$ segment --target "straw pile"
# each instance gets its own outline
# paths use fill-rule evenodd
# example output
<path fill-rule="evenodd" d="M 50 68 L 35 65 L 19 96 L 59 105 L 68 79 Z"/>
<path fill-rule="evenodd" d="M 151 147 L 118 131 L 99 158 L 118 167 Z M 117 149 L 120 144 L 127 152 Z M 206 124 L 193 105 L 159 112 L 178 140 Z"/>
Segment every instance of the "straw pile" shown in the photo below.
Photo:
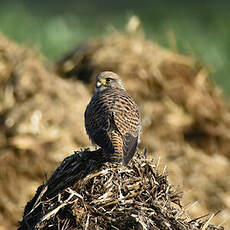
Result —
<path fill-rule="evenodd" d="M 68 82 L 60 78 L 55 74 L 47 69 L 44 65 L 40 54 L 30 48 L 21 47 L 5 38 L 4 36 L 0 36 L 0 129 L 1 127 L 0 137 L 0 229 L 14 229 L 22 215 L 23 210 L 26 203 L 33 195 L 37 188 L 44 179 L 44 174 L 50 174 L 65 157 L 76 148 L 80 148 L 90 144 L 83 125 L 84 109 L 90 98 L 90 94 L 81 82 L 74 84 Z"/>
<path fill-rule="evenodd" d="M 60 61 L 56 67 L 56 72 L 46 67 L 40 54 L 30 48 L 21 47 L 0 35 L 0 188 L 0 228 L 5 230 L 15 228 L 22 215 L 26 202 L 32 198 L 36 190 L 44 179 L 44 174 L 50 174 L 68 154 L 74 150 L 91 145 L 84 129 L 83 114 L 92 94 L 93 76 L 101 70 L 111 70 L 121 75 L 128 91 L 138 104 L 142 113 L 143 123 L 143 130 L 141 138 L 140 149 L 147 148 L 149 154 L 156 160 L 160 156 L 162 164 L 167 165 L 170 184 L 183 185 L 184 197 L 181 201 L 182 206 L 198 201 L 196 205 L 188 211 L 192 218 L 222 210 L 220 214 L 211 220 L 217 225 L 225 221 L 224 226 L 229 229 L 230 203 L 230 166 L 229 153 L 230 113 L 229 106 L 220 91 L 210 79 L 208 71 L 192 58 L 183 56 L 168 50 L 149 40 L 142 33 L 130 31 L 124 34 L 113 33 L 96 40 L 92 40 L 81 46 Z"/>
<path fill-rule="evenodd" d="M 160 229 L 192 229 L 196 230 L 201 229 L 224 229 L 222 228 L 216 228 L 209 224 L 210 218 L 199 218 L 192 220 L 186 214 L 185 210 L 180 206 L 181 192 L 169 184 L 167 178 L 167 173 L 158 171 L 158 165 L 151 160 L 139 155 L 125 168 L 118 163 L 104 163 L 99 161 L 101 152 L 91 152 L 86 150 L 81 152 L 78 152 L 64 160 L 45 185 L 40 186 L 35 196 L 27 205 L 25 211 L 23 220 L 20 224 L 19 230 L 28 229 Z"/>
<path fill-rule="evenodd" d="M 140 147 L 147 149 L 157 157 L 160 156 L 167 165 L 171 182 L 175 184 L 183 184 L 185 190 L 190 192 L 185 197 L 185 202 L 199 201 L 195 208 L 191 210 L 191 214 L 195 217 L 197 213 L 207 213 L 207 209 L 214 211 L 223 210 L 222 218 L 230 223 L 230 181 L 226 178 L 230 178 L 230 154 L 230 114 L 229 105 L 223 97 L 222 92 L 209 77 L 209 71 L 197 62 L 194 58 L 183 56 L 162 47 L 150 40 L 146 39 L 143 33 L 129 30 L 127 34 L 113 33 L 99 39 L 92 40 L 82 45 L 57 63 L 56 70 L 63 77 L 85 82 L 92 93 L 95 73 L 105 70 L 111 70 L 120 74 L 124 81 L 127 89 L 139 106 L 142 113 L 143 129 Z"/>
<path fill-rule="evenodd" d="M 116 33 L 99 40 L 93 40 L 80 46 L 75 50 L 64 58 L 58 63 L 56 68 L 58 73 L 63 76 L 69 78 L 74 78 L 90 84 L 89 87 L 92 90 L 95 74 L 104 70 L 111 70 L 121 75 L 129 92 L 141 106 L 145 130 L 151 133 L 158 133 L 151 136 L 155 138 L 168 139 L 178 143 L 183 141 L 195 147 L 204 151 L 208 154 L 220 154 L 230 157 L 230 133 L 229 135 L 230 122 L 229 107 L 223 99 L 220 91 L 210 79 L 208 70 L 202 66 L 193 58 L 182 56 L 163 48 L 152 41 L 148 40 L 141 34 L 129 34 L 123 35 Z M 155 149 L 152 144 L 148 144 L 151 149 Z M 162 148 L 162 144 L 160 140 L 160 148 Z"/>

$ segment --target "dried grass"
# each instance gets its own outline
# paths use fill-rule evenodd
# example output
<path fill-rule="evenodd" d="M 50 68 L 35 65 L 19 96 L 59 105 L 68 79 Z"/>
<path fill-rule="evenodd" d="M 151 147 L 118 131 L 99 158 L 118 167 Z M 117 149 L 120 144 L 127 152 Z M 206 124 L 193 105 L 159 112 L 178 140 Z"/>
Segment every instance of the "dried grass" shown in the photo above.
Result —
<path fill-rule="evenodd" d="M 50 174 L 62 159 L 75 149 L 90 144 L 83 125 L 83 116 L 85 107 L 91 95 L 81 82 L 73 84 L 66 81 L 46 69 L 38 52 L 28 48 L 18 46 L 1 35 L 0 37 L 0 145 L 0 222 L 4 229 L 10 229 L 15 228 L 26 203 L 44 178 L 45 173 Z"/>
<path fill-rule="evenodd" d="M 0 38 L 0 192 L 0 224 L 2 229 L 13 229 L 22 215 L 24 205 L 33 195 L 36 189 L 44 178 L 45 172 L 49 175 L 62 159 L 75 149 L 91 145 L 84 129 L 83 118 L 84 110 L 91 97 L 93 80 L 93 76 L 101 70 L 113 70 L 121 75 L 129 92 L 138 104 L 142 113 L 143 123 L 143 129 L 140 148 L 146 147 L 149 153 L 155 158 L 161 157 L 161 161 L 168 167 L 170 184 L 183 184 L 184 198 L 181 204 L 193 204 L 198 201 L 194 207 L 187 211 L 192 218 L 208 213 L 213 213 L 223 210 L 218 216 L 212 219 L 212 223 L 218 224 L 225 221 L 224 225 L 229 229 L 230 203 L 230 166 L 229 155 L 230 151 L 229 138 L 229 105 L 223 97 L 220 90 L 209 78 L 209 72 L 192 58 L 183 56 L 162 47 L 150 40 L 146 39 L 139 28 L 137 33 L 129 29 L 129 33 L 122 34 L 115 32 L 100 39 L 90 41 L 80 46 L 72 53 L 59 62 L 57 68 L 59 76 L 44 65 L 42 58 L 39 53 L 31 49 L 19 46 L 2 36 Z M 67 78 L 72 79 L 62 79 L 60 75 Z"/>
<path fill-rule="evenodd" d="M 24 217 L 19 229 L 99 229 L 185 229 L 192 229 L 196 230 L 201 229 L 220 229 L 208 224 L 213 217 L 212 215 L 206 220 L 202 217 L 192 220 L 188 217 L 185 210 L 180 205 L 180 201 L 183 193 L 168 183 L 166 171 L 161 172 L 154 161 L 138 155 L 131 162 L 126 168 L 118 163 L 105 163 L 103 164 L 84 156 L 90 153 L 87 149 L 86 151 L 76 153 L 65 160 L 63 162 L 46 183 L 39 188 L 36 195 L 28 204 L 25 210 Z M 71 178 L 75 176 L 76 181 L 72 180 L 72 186 L 67 186 L 66 178 Z M 56 180 L 59 176 L 63 180 Z M 63 189 L 56 189 L 61 186 Z M 96 153 L 91 152 L 91 156 Z"/>
<path fill-rule="evenodd" d="M 95 39 L 81 46 L 57 63 L 56 71 L 65 78 L 77 79 L 86 82 L 91 92 L 95 74 L 104 70 L 111 70 L 120 74 L 124 80 L 127 89 L 141 108 L 143 123 L 143 129 L 140 147 L 147 149 L 157 156 L 161 156 L 162 160 L 166 163 L 170 172 L 169 176 L 172 183 L 184 185 L 184 190 L 188 192 L 185 198 L 185 203 L 199 200 L 198 204 L 190 213 L 195 217 L 197 213 L 205 213 L 209 210 L 216 211 L 223 210 L 223 218 L 227 219 L 230 214 L 230 181 L 226 178 L 230 178 L 230 163 L 229 159 L 230 147 L 230 116 L 229 103 L 223 96 L 221 91 L 210 78 L 208 69 L 198 63 L 194 58 L 183 56 L 162 47 L 151 40 L 147 39 L 143 33 L 129 30 L 129 33 L 123 34 L 115 32 L 100 39 Z"/>

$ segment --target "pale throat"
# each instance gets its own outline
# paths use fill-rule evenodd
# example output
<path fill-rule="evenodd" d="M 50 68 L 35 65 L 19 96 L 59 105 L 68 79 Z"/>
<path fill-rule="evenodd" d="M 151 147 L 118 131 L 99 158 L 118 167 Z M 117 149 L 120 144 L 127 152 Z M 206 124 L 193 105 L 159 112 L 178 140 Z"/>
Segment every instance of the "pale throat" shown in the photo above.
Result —
<path fill-rule="evenodd" d="M 117 88 L 125 90 L 125 88 L 122 82 L 116 82 L 114 85 L 114 83 L 110 85 L 105 85 L 99 81 L 97 81 L 95 87 L 95 93 L 102 92 L 106 90 L 107 89 Z"/>

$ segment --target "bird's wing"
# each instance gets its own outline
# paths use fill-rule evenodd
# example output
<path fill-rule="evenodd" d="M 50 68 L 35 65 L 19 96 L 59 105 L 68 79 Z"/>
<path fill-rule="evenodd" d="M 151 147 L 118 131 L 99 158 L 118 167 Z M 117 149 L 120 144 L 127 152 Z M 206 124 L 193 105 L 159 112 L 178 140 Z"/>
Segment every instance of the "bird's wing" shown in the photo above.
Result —
<path fill-rule="evenodd" d="M 111 141 L 109 136 L 108 135 L 108 131 L 110 124 L 110 120 L 108 114 L 99 97 L 95 96 L 94 96 L 89 104 L 86 109 L 85 114 L 85 126 L 87 133 L 94 144 L 96 144 L 102 148 L 107 153 L 106 157 L 109 158 L 110 156 L 114 151 L 114 149 Z"/>
<path fill-rule="evenodd" d="M 135 137 L 129 133 L 126 133 L 123 137 L 123 164 L 126 165 L 127 165 L 134 155 L 135 154 L 138 142 L 138 137 Z"/>
<path fill-rule="evenodd" d="M 135 153 L 137 147 L 138 139 L 140 131 L 140 117 L 139 112 L 137 106 L 130 97 L 125 95 L 125 97 L 120 97 L 115 104 L 115 106 L 119 107 L 119 109 L 114 109 L 113 116 L 113 121 L 116 127 L 116 128 L 122 136 L 123 142 L 123 147 L 122 145 L 123 153 L 123 161 L 124 165 L 127 165 Z"/>

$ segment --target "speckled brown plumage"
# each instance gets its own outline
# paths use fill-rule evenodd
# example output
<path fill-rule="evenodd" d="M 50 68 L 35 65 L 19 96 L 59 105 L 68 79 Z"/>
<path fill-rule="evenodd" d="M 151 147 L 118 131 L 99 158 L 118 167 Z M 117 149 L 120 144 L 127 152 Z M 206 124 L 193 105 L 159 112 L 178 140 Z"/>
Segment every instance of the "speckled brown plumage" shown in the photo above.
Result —
<path fill-rule="evenodd" d="M 133 156 L 136 150 L 141 128 L 141 121 L 139 111 L 137 106 L 131 97 L 126 92 L 120 77 L 116 73 L 105 71 L 96 76 L 96 82 L 95 93 L 87 107 L 85 113 L 85 125 L 87 133 L 94 144 L 96 144 L 103 149 L 108 159 L 112 161 L 122 161 L 125 166 Z"/>

